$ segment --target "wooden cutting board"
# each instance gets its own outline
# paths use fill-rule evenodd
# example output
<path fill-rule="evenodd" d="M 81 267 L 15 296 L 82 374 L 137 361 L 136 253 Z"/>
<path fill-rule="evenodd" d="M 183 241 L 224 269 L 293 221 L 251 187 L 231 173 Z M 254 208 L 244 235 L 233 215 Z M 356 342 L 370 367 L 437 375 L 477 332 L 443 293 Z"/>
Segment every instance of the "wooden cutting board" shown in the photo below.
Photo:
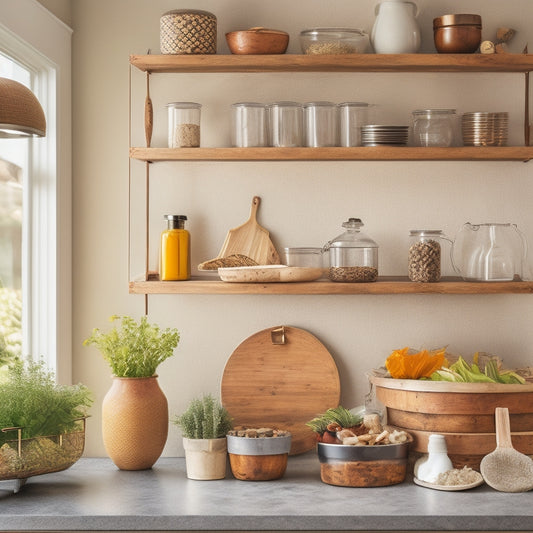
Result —
<path fill-rule="evenodd" d="M 226 363 L 222 377 L 221 390 L 222 403 L 233 418 L 234 427 L 266 427 L 288 430 L 292 435 L 291 454 L 299 454 L 314 448 L 317 436 L 304 424 L 328 409 L 340 405 L 340 383 L 337 367 L 330 353 L 317 338 L 305 330 L 288 326 L 282 326 L 263 330 L 249 337 L 238 346 Z"/>
<path fill-rule="evenodd" d="M 279 264 L 280 260 L 279 254 L 270 239 L 268 230 L 259 225 L 257 221 L 257 213 L 260 203 L 260 197 L 255 196 L 252 201 L 251 209 L 249 219 L 241 225 L 228 231 L 226 238 L 217 258 L 227 257 L 234 254 L 242 254 L 256 261 L 258 265 Z"/>

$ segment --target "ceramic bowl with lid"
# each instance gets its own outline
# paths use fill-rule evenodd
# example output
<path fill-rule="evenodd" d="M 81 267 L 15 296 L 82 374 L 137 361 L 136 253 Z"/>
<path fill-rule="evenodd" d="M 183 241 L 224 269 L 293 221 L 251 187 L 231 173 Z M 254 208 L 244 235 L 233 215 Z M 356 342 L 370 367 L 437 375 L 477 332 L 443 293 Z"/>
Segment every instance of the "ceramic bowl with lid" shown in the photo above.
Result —
<path fill-rule="evenodd" d="M 269 29 L 261 27 L 254 27 L 247 30 L 233 31 L 226 34 L 226 40 L 229 48 L 232 54 L 244 55 L 255 54 L 285 54 L 289 41 L 289 34 L 280 30 Z"/>
<path fill-rule="evenodd" d="M 303 54 L 345 54 L 366 53 L 369 43 L 369 35 L 364 31 L 360 29 L 344 28 L 314 28 L 305 30 L 300 33 L 300 42 Z"/>
<path fill-rule="evenodd" d="M 474 53 L 479 47 L 482 37 L 482 25 L 481 16 L 474 14 L 450 14 L 438 17 L 433 20 L 434 38 L 435 47 L 439 53 Z"/>

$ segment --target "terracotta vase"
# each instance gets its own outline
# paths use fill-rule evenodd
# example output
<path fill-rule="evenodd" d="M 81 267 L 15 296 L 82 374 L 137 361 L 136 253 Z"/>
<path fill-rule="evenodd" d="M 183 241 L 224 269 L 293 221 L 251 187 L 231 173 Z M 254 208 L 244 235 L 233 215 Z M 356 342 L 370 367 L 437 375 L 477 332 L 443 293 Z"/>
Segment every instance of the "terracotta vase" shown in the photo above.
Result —
<path fill-rule="evenodd" d="M 102 429 L 104 445 L 109 456 L 118 468 L 122 470 L 141 470 L 151 468 L 160 456 L 167 440 L 169 419 L 167 400 L 157 381 L 157 376 L 143 378 L 130 378 L 114 377 L 112 385 L 104 398 L 102 406 Z"/>

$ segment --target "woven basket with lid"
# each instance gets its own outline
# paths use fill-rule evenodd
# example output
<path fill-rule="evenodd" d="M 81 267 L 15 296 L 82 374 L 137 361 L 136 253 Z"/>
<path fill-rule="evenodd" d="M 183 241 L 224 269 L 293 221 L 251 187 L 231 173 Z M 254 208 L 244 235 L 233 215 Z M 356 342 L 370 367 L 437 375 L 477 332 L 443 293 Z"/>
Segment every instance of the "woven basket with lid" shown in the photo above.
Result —
<path fill-rule="evenodd" d="M 160 46 L 162 54 L 216 54 L 217 32 L 217 18 L 211 13 L 206 11 L 196 10 L 174 10 L 163 14 L 160 19 Z"/>

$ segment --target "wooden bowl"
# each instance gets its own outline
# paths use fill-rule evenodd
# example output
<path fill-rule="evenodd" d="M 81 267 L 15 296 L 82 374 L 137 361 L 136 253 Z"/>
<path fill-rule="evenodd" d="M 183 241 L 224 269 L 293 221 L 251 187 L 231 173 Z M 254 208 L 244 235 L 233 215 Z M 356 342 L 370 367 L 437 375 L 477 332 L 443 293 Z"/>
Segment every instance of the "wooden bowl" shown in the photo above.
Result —
<path fill-rule="evenodd" d="M 466 465 L 478 471 L 481 458 L 496 447 L 495 437 L 494 414 L 496 406 L 509 408 L 513 444 L 520 452 L 529 455 L 533 454 L 533 384 L 465 383 L 457 383 L 419 380 L 395 379 L 370 375 L 369 379 L 375 388 L 377 399 L 387 407 L 387 423 L 409 432 L 414 440 L 411 451 L 417 453 L 426 453 L 429 434 L 436 433 L 445 435 L 449 455 L 455 468 L 461 468 Z"/>
<path fill-rule="evenodd" d="M 434 19 L 433 23 L 434 31 L 434 41 L 436 49 L 440 53 L 474 53 L 479 47 L 482 37 L 482 28 L 481 19 L 480 15 L 461 14 L 456 15 L 445 15 Z"/>
<path fill-rule="evenodd" d="M 255 54 L 282 54 L 286 51 L 289 40 L 289 34 L 283 31 L 268 29 L 260 27 L 255 27 L 247 30 L 237 31 L 226 33 L 226 38 L 230 51 L 234 54 L 248 55 Z"/>

